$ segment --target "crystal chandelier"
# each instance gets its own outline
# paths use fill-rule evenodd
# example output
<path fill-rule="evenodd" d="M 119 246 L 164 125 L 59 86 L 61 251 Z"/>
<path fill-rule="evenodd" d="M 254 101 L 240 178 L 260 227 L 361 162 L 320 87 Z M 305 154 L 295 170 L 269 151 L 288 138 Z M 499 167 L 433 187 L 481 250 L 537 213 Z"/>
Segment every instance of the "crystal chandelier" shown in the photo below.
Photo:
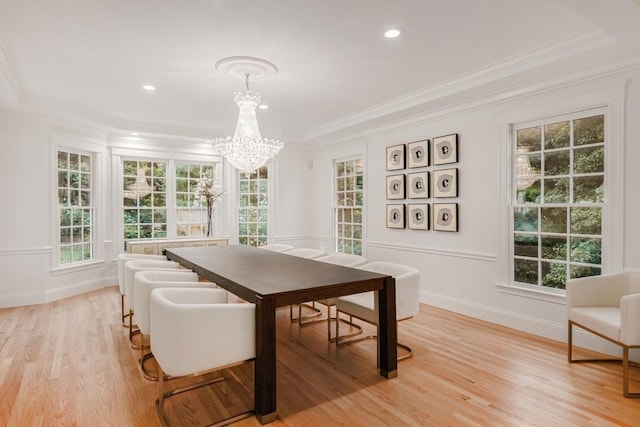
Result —
<path fill-rule="evenodd" d="M 242 69 L 245 78 L 246 92 L 234 92 L 234 99 L 238 106 L 239 114 L 234 137 L 219 138 L 213 139 L 213 145 L 218 154 L 224 156 L 237 170 L 248 174 L 258 169 L 277 154 L 284 144 L 278 140 L 262 138 L 258 124 L 255 109 L 262 102 L 260 93 L 250 91 L 249 86 L 250 68 L 255 65 L 252 61 L 264 61 L 257 58 L 233 57 L 218 62 L 217 67 L 227 64 L 231 61 L 233 63 L 222 71 L 238 78 L 237 71 Z M 244 61 L 238 67 L 238 59 Z M 275 65 L 265 62 L 276 70 Z"/>
<path fill-rule="evenodd" d="M 536 182 L 540 178 L 540 174 L 535 171 L 532 167 L 526 149 L 519 149 L 518 154 L 516 160 L 516 170 L 517 190 L 522 191 L 528 188 Z"/>
<path fill-rule="evenodd" d="M 148 183 L 146 176 L 145 169 L 138 167 L 136 181 L 127 186 L 127 187 L 123 192 L 123 197 L 128 199 L 132 199 L 141 198 L 151 193 L 152 189 Z"/>

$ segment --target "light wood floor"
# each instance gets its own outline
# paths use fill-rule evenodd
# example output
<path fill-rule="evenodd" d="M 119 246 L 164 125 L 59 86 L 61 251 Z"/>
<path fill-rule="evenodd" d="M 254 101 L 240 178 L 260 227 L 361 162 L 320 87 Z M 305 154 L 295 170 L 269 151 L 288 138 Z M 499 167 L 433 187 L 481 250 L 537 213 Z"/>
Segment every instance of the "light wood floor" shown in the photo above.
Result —
<path fill-rule="evenodd" d="M 278 310 L 278 419 L 272 426 L 640 426 L 640 399 L 624 399 L 621 392 L 621 368 L 619 364 L 567 364 L 566 345 L 423 305 L 417 317 L 399 325 L 400 340 L 413 346 L 415 357 L 399 363 L 399 377 L 390 381 L 380 378 L 375 367 L 375 341 L 368 341 L 336 349 L 325 341 L 325 323 L 299 328 L 289 323 L 287 310 Z M 126 334 L 119 321 L 119 294 L 116 286 L 44 305 L 0 310 L 0 426 L 160 426 L 154 405 L 158 384 L 144 380 L 136 363 L 139 354 L 131 349 Z M 228 381 L 168 401 L 168 413 L 176 426 L 187 426 L 216 421 L 228 412 L 239 412 L 252 404 L 252 365 L 225 370 Z M 633 369 L 632 390 L 640 388 L 640 370 Z M 237 426 L 259 426 L 255 416 L 238 422 Z"/>

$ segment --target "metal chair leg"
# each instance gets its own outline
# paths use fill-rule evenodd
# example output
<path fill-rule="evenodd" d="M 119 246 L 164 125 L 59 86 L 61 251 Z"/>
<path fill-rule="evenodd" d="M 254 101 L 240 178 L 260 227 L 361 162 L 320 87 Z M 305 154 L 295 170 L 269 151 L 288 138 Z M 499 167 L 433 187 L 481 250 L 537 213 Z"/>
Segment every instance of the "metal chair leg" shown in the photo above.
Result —
<path fill-rule="evenodd" d="M 164 412 L 164 401 L 170 397 L 189 391 L 195 390 L 202 387 L 214 384 L 225 380 L 224 376 L 218 377 L 191 385 L 175 389 L 165 393 L 164 390 L 164 381 L 169 377 L 165 375 L 161 367 L 158 365 L 159 390 L 160 390 L 159 396 L 155 402 L 163 427 L 168 427 L 169 423 Z M 255 414 L 255 410 L 253 408 L 252 410 L 245 412 L 224 420 L 222 420 L 210 425 L 211 426 L 223 426 L 248 417 Z"/>

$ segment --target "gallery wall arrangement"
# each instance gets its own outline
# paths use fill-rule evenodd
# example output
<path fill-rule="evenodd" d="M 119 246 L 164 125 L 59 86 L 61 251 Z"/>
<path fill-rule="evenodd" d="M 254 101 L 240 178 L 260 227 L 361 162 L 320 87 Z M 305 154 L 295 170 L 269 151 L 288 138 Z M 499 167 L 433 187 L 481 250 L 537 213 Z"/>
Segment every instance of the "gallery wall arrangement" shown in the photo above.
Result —
<path fill-rule="evenodd" d="M 428 230 L 458 232 L 458 202 L 446 199 L 457 199 L 459 194 L 458 179 L 458 167 L 450 167 L 458 162 L 458 133 L 450 134 L 403 144 L 398 144 L 386 147 L 386 199 L 391 202 L 386 204 L 386 227 L 394 229 Z M 443 199 L 430 204 L 426 202 L 429 198 Z"/>

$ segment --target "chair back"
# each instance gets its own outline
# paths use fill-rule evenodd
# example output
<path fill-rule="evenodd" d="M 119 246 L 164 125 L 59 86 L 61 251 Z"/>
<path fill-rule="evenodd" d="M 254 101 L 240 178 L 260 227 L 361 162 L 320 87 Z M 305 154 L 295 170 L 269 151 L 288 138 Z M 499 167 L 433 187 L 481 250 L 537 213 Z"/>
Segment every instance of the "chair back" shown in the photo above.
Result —
<path fill-rule="evenodd" d="M 319 258 L 327 254 L 323 251 L 318 249 L 306 248 L 295 248 L 285 252 L 286 254 L 303 258 L 314 259 Z"/>
<path fill-rule="evenodd" d="M 166 256 L 160 255 L 137 254 L 129 253 L 122 253 L 117 256 L 116 260 L 117 264 L 118 280 L 119 289 L 121 294 L 123 295 L 125 294 L 124 283 L 124 265 L 127 261 L 136 259 L 139 260 L 167 260 Z"/>
<path fill-rule="evenodd" d="M 220 368 L 255 358 L 255 305 L 250 303 L 227 303 L 227 292 L 222 289 L 198 288 L 158 288 L 151 292 L 150 319 L 151 331 L 151 349 L 157 362 L 165 373 L 174 376 L 181 376 Z"/>
<path fill-rule="evenodd" d="M 341 253 L 333 253 L 321 257 L 316 259 L 318 261 L 349 267 L 357 267 L 366 264 L 367 262 L 366 258 L 358 255 Z"/>
<path fill-rule="evenodd" d="M 165 287 L 217 287 L 212 283 L 200 283 L 198 280 L 198 274 L 184 269 L 172 270 L 147 270 L 139 271 L 135 274 L 133 290 L 134 296 L 134 305 L 133 309 L 138 327 L 143 335 L 150 335 L 150 319 L 149 315 L 150 295 L 153 289 Z"/>
<path fill-rule="evenodd" d="M 420 271 L 410 266 L 388 262 L 378 261 L 365 264 L 358 267 L 360 269 L 387 275 L 391 276 L 395 278 L 396 294 L 396 318 L 398 321 L 412 317 L 418 313 L 419 309 Z M 373 292 L 376 297 L 375 305 L 377 309 L 377 293 Z"/>
<path fill-rule="evenodd" d="M 167 260 L 129 260 L 124 265 L 124 287 L 127 306 L 133 311 L 134 305 L 134 294 L 133 290 L 135 274 L 139 271 L 148 270 L 175 270 L 180 268 L 180 264 L 176 262 Z"/>
<path fill-rule="evenodd" d="M 284 244 L 266 244 L 268 245 L 259 246 L 260 249 L 270 250 L 276 252 L 282 252 L 287 251 L 294 248 L 293 247 L 292 245 Z"/>

